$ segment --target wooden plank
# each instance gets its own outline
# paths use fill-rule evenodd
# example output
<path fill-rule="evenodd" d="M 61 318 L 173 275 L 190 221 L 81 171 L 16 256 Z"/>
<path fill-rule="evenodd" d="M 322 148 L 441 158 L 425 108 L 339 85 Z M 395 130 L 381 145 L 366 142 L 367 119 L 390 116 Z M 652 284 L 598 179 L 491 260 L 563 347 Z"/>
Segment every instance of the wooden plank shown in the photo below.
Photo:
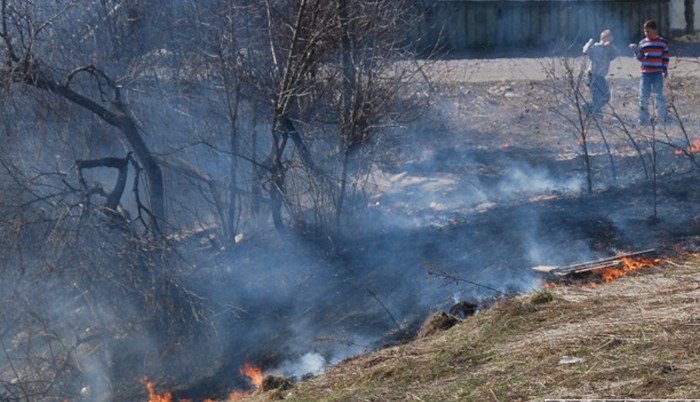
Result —
<path fill-rule="evenodd" d="M 561 39 L 562 40 L 565 30 L 565 16 L 562 4 L 563 3 L 557 2 L 554 4 L 557 23 L 557 35 L 556 39 L 557 43 L 557 47 L 562 45 Z"/>
<path fill-rule="evenodd" d="M 505 22 L 505 14 L 508 9 L 508 5 L 500 1 L 495 4 L 496 16 L 496 28 L 497 32 L 496 37 L 496 44 L 501 45 L 505 43 L 506 31 L 509 28 Z"/>
<path fill-rule="evenodd" d="M 520 15 L 520 20 L 518 33 L 519 43 L 524 47 L 528 45 L 528 40 L 530 33 L 532 29 L 531 22 L 531 15 L 533 6 L 532 2 L 524 2 L 522 8 Z"/>
<path fill-rule="evenodd" d="M 604 258 L 592 261 L 576 263 L 561 267 L 540 265 L 531 268 L 532 270 L 543 273 L 560 276 L 564 276 L 574 273 L 579 273 L 611 266 L 618 266 L 623 258 L 628 258 L 655 255 L 656 251 L 655 249 L 647 249 L 645 250 L 622 254 L 611 257 Z"/>
<path fill-rule="evenodd" d="M 539 36 L 538 41 L 544 45 L 548 45 L 552 43 L 555 37 L 554 33 L 556 25 L 554 24 L 555 20 L 551 17 L 553 15 L 551 2 L 547 2 L 542 4 L 541 12 L 540 27 L 538 34 Z"/>
<path fill-rule="evenodd" d="M 529 46 L 538 46 L 539 42 L 540 34 L 542 30 L 542 11 L 541 2 L 533 3 L 533 6 L 531 7 L 530 20 L 530 24 L 529 35 L 527 39 Z"/>
<path fill-rule="evenodd" d="M 469 3 L 465 10 L 464 22 L 466 20 L 465 33 L 465 39 L 464 46 L 470 48 L 476 47 L 476 24 L 477 26 L 476 17 L 476 7 L 474 3 Z"/>
<path fill-rule="evenodd" d="M 640 3 L 630 3 L 628 4 L 630 15 L 628 21 L 632 22 L 634 29 L 629 33 L 633 34 L 636 39 L 631 42 L 636 42 L 640 40 L 641 36 L 640 37 L 641 26 L 640 19 L 641 21 L 640 12 Z"/>
<path fill-rule="evenodd" d="M 517 5 L 512 2 L 507 2 L 505 8 L 503 16 L 504 30 L 504 40 L 502 44 L 507 46 L 511 45 L 514 41 L 515 36 L 515 17 L 517 13 Z"/>
<path fill-rule="evenodd" d="M 485 37 L 487 28 L 484 20 L 485 18 L 485 8 L 489 5 L 486 3 L 480 2 L 476 4 L 475 17 L 475 32 L 474 41 L 476 46 L 482 48 L 486 38 Z"/>
<path fill-rule="evenodd" d="M 533 36 L 533 32 L 535 28 L 535 24 L 533 22 L 533 18 L 536 11 L 536 6 L 534 2 L 530 2 L 530 3 L 526 5 L 523 15 L 523 23 L 522 27 L 521 36 L 522 43 L 526 46 L 531 45 L 531 39 Z"/>
<path fill-rule="evenodd" d="M 671 35 L 670 16 L 670 6 L 668 1 L 663 1 L 658 5 L 659 9 L 659 13 L 661 16 L 661 30 L 667 38 Z"/>
<path fill-rule="evenodd" d="M 497 16 L 497 9 L 498 5 L 495 3 L 491 3 L 485 10 L 486 18 L 485 16 L 486 25 L 486 29 L 487 33 L 485 38 L 484 38 L 486 46 L 493 47 L 498 45 L 497 39 L 499 34 Z"/>
<path fill-rule="evenodd" d="M 485 9 L 490 6 L 488 2 L 480 2 L 475 4 L 474 23 L 474 33 L 473 42 L 475 46 L 479 47 L 483 47 L 487 40 L 487 27 L 485 23 L 486 14 Z"/>
<path fill-rule="evenodd" d="M 579 8 L 573 3 L 566 6 L 568 15 L 567 22 L 567 46 L 570 46 L 578 42 L 578 21 L 577 8 Z"/>

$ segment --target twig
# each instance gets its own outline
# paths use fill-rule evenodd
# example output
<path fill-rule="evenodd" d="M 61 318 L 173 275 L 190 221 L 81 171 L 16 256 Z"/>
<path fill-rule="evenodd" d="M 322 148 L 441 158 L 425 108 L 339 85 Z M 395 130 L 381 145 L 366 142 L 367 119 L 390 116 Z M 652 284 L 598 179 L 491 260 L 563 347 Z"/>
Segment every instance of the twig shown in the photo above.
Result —
<path fill-rule="evenodd" d="M 500 401 L 491 388 L 487 388 L 489 389 L 489 391 L 494 398 L 496 402 L 500 402 Z"/>
<path fill-rule="evenodd" d="M 464 282 L 475 286 L 478 288 L 484 288 L 500 294 L 506 296 L 508 294 L 497 289 L 475 282 L 459 277 L 446 271 L 442 268 L 435 264 L 430 262 L 423 262 L 422 265 L 429 275 L 442 278 L 451 280 L 457 283 Z"/>
<path fill-rule="evenodd" d="M 609 158 L 611 166 L 613 178 L 616 183 L 618 178 L 614 161 L 613 155 L 609 144 L 604 133 L 600 124 L 594 116 L 593 121 L 598 129 L 607 151 Z"/>
<path fill-rule="evenodd" d="M 371 289 L 367 288 L 366 289 L 366 290 L 380 305 L 386 312 L 394 323 L 399 331 L 404 334 L 408 335 L 406 331 L 402 328 L 398 322 L 385 305 Z"/>

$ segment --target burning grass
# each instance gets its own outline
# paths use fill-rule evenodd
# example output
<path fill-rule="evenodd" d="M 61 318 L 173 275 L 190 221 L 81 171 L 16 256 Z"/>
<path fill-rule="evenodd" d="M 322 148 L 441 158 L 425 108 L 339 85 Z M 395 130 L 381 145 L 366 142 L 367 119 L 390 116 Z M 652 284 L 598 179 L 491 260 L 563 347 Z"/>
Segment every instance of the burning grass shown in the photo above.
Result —
<path fill-rule="evenodd" d="M 661 260 L 657 258 L 634 257 L 621 256 L 615 259 L 610 259 L 609 265 L 587 270 L 583 272 L 574 271 L 570 274 L 563 277 L 561 279 L 553 276 L 542 280 L 542 288 L 549 289 L 562 285 L 571 286 L 583 286 L 591 288 L 596 288 L 601 283 L 606 283 L 625 276 L 632 272 L 645 268 L 653 267 L 659 264 Z"/>
<path fill-rule="evenodd" d="M 622 277 L 633 271 L 657 265 L 660 261 L 659 259 L 639 258 L 634 259 L 625 257 L 620 258 L 621 265 L 617 266 L 611 266 L 592 271 L 594 274 L 599 276 L 603 282 L 608 282 Z"/>
<path fill-rule="evenodd" d="M 546 398 L 687 398 L 700 394 L 700 371 L 696 363 L 700 355 L 700 343 L 697 336 L 700 312 L 700 254 L 686 256 L 684 263 L 654 262 L 660 269 L 645 270 L 642 274 L 610 282 L 597 288 L 559 286 L 545 291 L 553 295 L 548 303 L 534 303 L 530 294 L 499 301 L 491 308 L 442 333 L 404 345 L 384 349 L 374 354 L 346 361 L 321 376 L 300 384 L 282 395 L 288 400 L 539 400 Z M 639 262 L 629 265 L 635 270 Z"/>
<path fill-rule="evenodd" d="M 261 368 L 247 362 L 240 369 L 241 374 L 248 378 L 255 389 L 254 391 L 232 391 L 224 401 L 218 401 L 209 397 L 202 402 L 221 402 L 240 401 L 258 393 L 262 390 L 265 378 Z M 142 382 L 146 387 L 148 395 L 148 402 L 194 402 L 189 399 L 174 398 L 172 393 L 168 392 L 161 394 L 156 391 L 155 384 L 147 378 L 143 377 Z"/>
<path fill-rule="evenodd" d="M 675 155 L 680 156 L 684 155 L 686 153 L 691 154 L 700 153 L 700 139 L 695 139 L 697 140 L 692 141 L 690 145 L 688 148 L 684 150 L 680 149 L 675 150 Z"/>

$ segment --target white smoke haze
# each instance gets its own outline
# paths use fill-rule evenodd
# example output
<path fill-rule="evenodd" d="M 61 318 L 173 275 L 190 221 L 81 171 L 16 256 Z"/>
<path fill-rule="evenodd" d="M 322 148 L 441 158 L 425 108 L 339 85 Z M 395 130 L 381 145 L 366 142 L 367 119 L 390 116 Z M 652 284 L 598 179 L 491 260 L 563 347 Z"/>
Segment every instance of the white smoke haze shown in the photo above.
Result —
<path fill-rule="evenodd" d="M 77 401 L 141 400 L 145 394 L 140 379 L 145 375 L 185 398 L 219 397 L 232 388 L 244 389 L 249 385 L 238 370 L 246 362 L 260 365 L 268 373 L 300 378 L 316 375 L 343 360 L 410 337 L 429 313 L 464 300 L 479 302 L 505 293 L 537 290 L 540 278 L 529 268 L 534 265 L 572 263 L 606 255 L 610 250 L 595 243 L 602 232 L 615 247 L 655 244 L 654 234 L 643 235 L 624 201 L 609 206 L 581 196 L 585 182 L 577 160 L 559 161 L 532 149 L 487 145 L 489 132 L 471 132 L 470 119 L 487 119 L 471 103 L 479 97 L 466 78 L 459 97 L 430 94 L 431 107 L 415 121 L 393 125 L 358 152 L 375 147 L 387 153 L 356 169 L 367 174 L 367 194 L 359 191 L 357 207 L 342 217 L 343 236 L 322 236 L 304 231 L 306 222 L 289 220 L 286 233 L 276 231 L 270 219 L 270 176 L 265 176 L 259 219 L 242 219 L 225 239 L 216 196 L 249 197 L 257 181 L 256 170 L 272 149 L 270 104 L 250 101 L 264 95 L 247 93 L 237 123 L 232 127 L 221 82 L 209 81 L 214 72 L 204 68 L 188 43 L 200 27 L 189 19 L 218 2 L 174 2 L 171 8 L 144 4 L 134 17 L 113 9 L 124 21 L 109 21 L 124 30 L 108 41 L 104 14 L 88 14 L 83 25 L 64 20 L 59 34 L 77 24 L 85 40 L 75 47 L 84 60 L 98 60 L 110 76 L 121 77 L 132 116 L 163 168 L 168 200 L 167 246 L 156 248 L 138 218 L 148 221 L 148 213 L 137 208 L 131 168 L 121 204 L 130 214 L 117 223 L 100 209 L 100 196 L 85 197 L 76 180 L 75 161 L 124 156 L 131 149 L 113 128 L 92 115 L 29 88 L 31 96 L 10 100 L 0 85 L 0 100 L 4 119 L 0 128 L 0 226 L 0 348 L 0 400 Z M 320 134 L 309 146 L 336 181 L 338 145 L 335 122 L 304 125 L 304 138 Z M 283 163 L 290 193 L 306 187 L 295 147 Z M 114 169 L 98 168 L 84 171 L 88 181 L 111 189 L 117 179 Z M 509 85 L 497 83 L 490 102 L 522 95 Z M 297 207 L 308 209 L 317 193 L 299 191 Z M 683 225 L 684 219 L 672 209 L 660 211 L 664 221 Z M 96 77 L 79 75 L 74 85 L 102 94 L 90 84 Z M 53 360 L 36 371 L 29 359 L 52 355 Z M 237 217 L 251 217 L 252 206 L 235 204 Z M 73 71 L 61 48 L 54 56 L 66 63 L 55 71 Z M 230 142 L 233 132 L 240 136 L 237 160 Z M 426 93 L 406 82 L 405 93 Z M 242 53 L 257 56 L 254 41 Z M 229 182 L 232 169 L 238 174 L 236 183 Z M 16 373 L 10 363 L 25 362 Z M 192 69 L 198 74 L 178 79 Z"/>
<path fill-rule="evenodd" d="M 320 353 L 314 352 L 306 352 L 297 361 L 288 361 L 284 362 L 276 369 L 272 373 L 294 378 L 298 380 L 307 375 L 317 375 L 323 372 L 327 364 L 326 360 Z"/>
<path fill-rule="evenodd" d="M 352 340 L 334 339 L 318 339 L 316 345 L 320 349 L 325 349 L 318 346 L 324 342 L 329 342 L 336 343 L 325 352 L 309 351 L 304 353 L 296 359 L 293 359 L 282 362 L 278 367 L 270 371 L 270 374 L 286 376 L 297 380 L 301 380 L 309 376 L 315 376 L 324 372 L 328 367 L 339 363 L 345 360 L 370 351 L 370 346 L 373 342 L 370 338 L 354 337 Z"/>
<path fill-rule="evenodd" d="M 505 197 L 512 198 L 516 198 L 519 196 L 526 196 L 530 197 L 555 193 L 564 194 L 571 194 L 580 193 L 583 188 L 583 183 L 582 178 L 572 177 L 562 180 L 558 180 L 552 177 L 548 171 L 543 167 L 534 167 L 522 162 L 507 166 L 503 180 L 497 185 L 497 191 Z"/>

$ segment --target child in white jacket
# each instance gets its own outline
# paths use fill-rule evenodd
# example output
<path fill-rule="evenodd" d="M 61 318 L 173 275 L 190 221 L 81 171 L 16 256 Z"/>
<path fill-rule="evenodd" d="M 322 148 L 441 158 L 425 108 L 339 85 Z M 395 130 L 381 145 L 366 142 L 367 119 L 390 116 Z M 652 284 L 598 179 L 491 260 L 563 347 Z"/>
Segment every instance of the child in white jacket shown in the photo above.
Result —
<path fill-rule="evenodd" d="M 607 29 L 600 33 L 600 41 L 595 43 L 592 38 L 583 46 L 583 53 L 587 55 L 589 59 L 588 79 L 591 95 L 591 102 L 586 105 L 587 112 L 591 113 L 598 118 L 602 117 L 602 108 L 610 101 L 611 95 L 609 87 L 605 77 L 606 77 L 609 71 L 610 62 L 617 57 L 618 51 L 612 43 L 613 37 L 611 30 Z"/>

